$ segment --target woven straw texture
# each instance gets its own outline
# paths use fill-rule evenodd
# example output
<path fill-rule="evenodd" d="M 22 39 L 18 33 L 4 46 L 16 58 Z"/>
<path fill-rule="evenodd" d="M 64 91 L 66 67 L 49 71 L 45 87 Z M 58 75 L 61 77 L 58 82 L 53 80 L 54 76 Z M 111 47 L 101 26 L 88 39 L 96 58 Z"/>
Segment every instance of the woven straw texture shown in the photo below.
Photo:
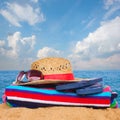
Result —
<path fill-rule="evenodd" d="M 33 70 L 38 70 L 42 72 L 42 73 L 46 75 L 53 74 L 61 74 L 72 73 L 72 68 L 70 63 L 69 60 L 62 58 L 57 58 L 52 57 L 48 58 L 44 58 L 36 61 L 32 63 L 31 68 Z"/>

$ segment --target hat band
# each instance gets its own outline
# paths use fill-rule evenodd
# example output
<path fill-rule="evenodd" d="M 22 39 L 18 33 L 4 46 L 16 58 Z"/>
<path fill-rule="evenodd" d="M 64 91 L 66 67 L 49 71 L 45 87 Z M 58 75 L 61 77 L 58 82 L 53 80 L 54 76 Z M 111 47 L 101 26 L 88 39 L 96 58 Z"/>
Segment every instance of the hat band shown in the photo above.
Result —
<path fill-rule="evenodd" d="M 65 74 L 54 74 L 48 75 L 44 75 L 44 79 L 48 79 L 57 80 L 74 80 L 74 75 L 72 73 L 69 73 Z"/>

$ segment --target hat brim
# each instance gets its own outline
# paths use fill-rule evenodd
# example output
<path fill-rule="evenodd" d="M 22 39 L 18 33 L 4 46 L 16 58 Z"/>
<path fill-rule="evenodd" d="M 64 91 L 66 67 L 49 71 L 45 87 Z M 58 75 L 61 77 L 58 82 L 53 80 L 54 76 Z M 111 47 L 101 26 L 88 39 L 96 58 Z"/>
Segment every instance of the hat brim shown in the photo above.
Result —
<path fill-rule="evenodd" d="M 18 82 L 14 84 L 16 85 L 34 85 L 47 84 L 54 84 L 65 83 L 78 82 L 82 80 L 86 80 L 88 79 L 80 78 L 76 78 L 73 80 L 56 80 L 50 79 L 44 80 L 46 79 L 42 80 L 36 80 L 24 82 Z"/>

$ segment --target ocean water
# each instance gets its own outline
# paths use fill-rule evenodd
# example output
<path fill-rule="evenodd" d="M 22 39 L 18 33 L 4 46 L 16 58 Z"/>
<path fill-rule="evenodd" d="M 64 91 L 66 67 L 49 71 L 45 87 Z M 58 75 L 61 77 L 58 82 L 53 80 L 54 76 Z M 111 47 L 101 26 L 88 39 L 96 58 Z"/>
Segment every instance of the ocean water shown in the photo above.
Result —
<path fill-rule="evenodd" d="M 100 70 L 102 71 L 74 71 L 74 76 L 77 78 L 91 78 L 102 77 L 103 79 L 103 81 L 104 85 L 108 85 L 111 86 L 112 91 L 114 91 L 118 93 L 117 102 L 118 100 L 119 108 L 120 106 L 120 70 L 114 70 L 104 71 Z M 15 81 L 17 74 L 18 76 L 19 71 L 0 71 L 0 103 L 2 103 L 2 96 L 6 87 L 10 85 L 13 81 Z"/>

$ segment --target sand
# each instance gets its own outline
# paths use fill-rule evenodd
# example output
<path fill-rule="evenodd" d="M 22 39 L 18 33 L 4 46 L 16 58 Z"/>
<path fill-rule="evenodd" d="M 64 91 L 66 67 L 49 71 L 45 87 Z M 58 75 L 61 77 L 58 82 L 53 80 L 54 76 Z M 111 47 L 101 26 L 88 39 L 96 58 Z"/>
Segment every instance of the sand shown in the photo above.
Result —
<path fill-rule="evenodd" d="M 63 106 L 57 107 L 46 107 L 34 109 L 24 108 L 11 108 L 5 104 L 0 104 L 0 120 L 120 120 L 120 110 L 119 108 L 115 109 L 108 108 L 106 109 L 97 109 L 82 107 L 61 107 Z"/>

